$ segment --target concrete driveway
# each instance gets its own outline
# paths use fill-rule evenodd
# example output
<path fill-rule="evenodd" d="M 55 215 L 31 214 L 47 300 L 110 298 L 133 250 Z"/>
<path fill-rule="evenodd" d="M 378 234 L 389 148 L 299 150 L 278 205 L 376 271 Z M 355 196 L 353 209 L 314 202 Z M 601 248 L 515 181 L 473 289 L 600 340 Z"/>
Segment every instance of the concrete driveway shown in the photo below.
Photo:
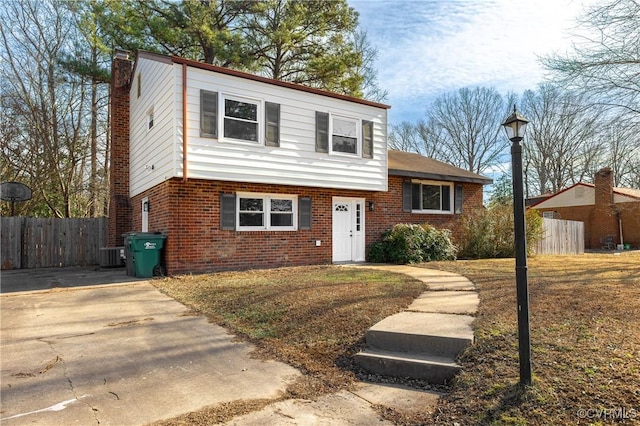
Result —
<path fill-rule="evenodd" d="M 149 283 L 143 280 L 95 287 L 83 287 L 81 275 L 70 281 L 57 277 L 52 287 L 37 281 L 36 273 L 3 271 L 0 277 L 3 293 L 0 297 L 1 327 L 0 345 L 1 373 L 0 377 L 1 393 L 0 422 L 4 425 L 38 424 L 43 425 L 141 425 L 232 400 L 276 397 L 301 374 L 287 364 L 252 359 L 250 345 L 237 341 L 222 328 L 208 322 L 205 318 L 192 315 L 186 307 L 161 293 Z M 111 283 L 103 274 L 102 283 Z M 25 289 L 49 291 L 24 292 Z"/>

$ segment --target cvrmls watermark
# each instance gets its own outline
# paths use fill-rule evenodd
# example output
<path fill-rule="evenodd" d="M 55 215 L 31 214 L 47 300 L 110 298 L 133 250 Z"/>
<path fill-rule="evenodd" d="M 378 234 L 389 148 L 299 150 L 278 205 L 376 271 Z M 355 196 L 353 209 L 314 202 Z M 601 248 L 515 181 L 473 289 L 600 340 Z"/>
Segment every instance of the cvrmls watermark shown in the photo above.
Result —
<path fill-rule="evenodd" d="M 617 407 L 619 408 L 614 408 L 578 409 L 577 412 L 578 417 L 584 419 L 616 420 L 632 420 L 640 417 L 640 413 L 635 409 L 631 409 L 624 407 Z"/>

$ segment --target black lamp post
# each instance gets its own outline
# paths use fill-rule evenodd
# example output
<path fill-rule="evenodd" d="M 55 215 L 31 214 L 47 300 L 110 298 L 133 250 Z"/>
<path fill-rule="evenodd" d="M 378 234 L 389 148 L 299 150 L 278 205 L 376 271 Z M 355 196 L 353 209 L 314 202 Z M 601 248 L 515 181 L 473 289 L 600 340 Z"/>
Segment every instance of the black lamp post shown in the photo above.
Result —
<path fill-rule="evenodd" d="M 520 374 L 520 385 L 532 385 L 530 337 L 529 314 L 529 300 L 527 276 L 527 264 L 525 220 L 523 188 L 522 157 L 522 147 L 520 143 L 524 137 L 528 120 L 518 113 L 514 104 L 513 113 L 507 118 L 503 124 L 508 138 L 511 142 L 513 196 L 514 226 L 516 257 L 516 283 L 517 297 Z"/>

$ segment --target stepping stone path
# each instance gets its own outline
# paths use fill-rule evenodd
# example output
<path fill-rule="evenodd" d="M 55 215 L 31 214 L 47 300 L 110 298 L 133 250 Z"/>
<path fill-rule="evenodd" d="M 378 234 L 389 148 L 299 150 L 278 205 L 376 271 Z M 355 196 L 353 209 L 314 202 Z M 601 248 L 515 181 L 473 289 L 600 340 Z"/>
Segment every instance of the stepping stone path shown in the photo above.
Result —
<path fill-rule="evenodd" d="M 405 311 L 384 319 L 366 331 L 366 348 L 355 356 L 356 363 L 365 369 L 375 373 L 387 376 L 421 379 L 434 384 L 444 384 L 450 382 L 460 370 L 460 365 L 456 361 L 457 356 L 475 341 L 471 324 L 479 303 L 479 297 L 472 282 L 458 274 L 403 265 L 365 265 L 358 266 L 405 274 L 426 283 L 429 289 L 415 300 Z"/>

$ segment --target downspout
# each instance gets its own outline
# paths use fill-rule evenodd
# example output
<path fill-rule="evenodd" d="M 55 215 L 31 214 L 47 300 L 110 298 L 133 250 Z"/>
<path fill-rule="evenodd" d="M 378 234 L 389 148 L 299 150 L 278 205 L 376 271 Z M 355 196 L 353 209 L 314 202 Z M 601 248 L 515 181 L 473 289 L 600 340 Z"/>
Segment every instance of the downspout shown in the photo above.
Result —
<path fill-rule="evenodd" d="M 621 216 L 619 210 L 616 214 L 618 220 L 619 230 L 620 241 L 620 245 L 624 247 L 623 232 L 622 225 L 622 221 Z"/>
<path fill-rule="evenodd" d="M 188 178 L 187 173 L 187 65 L 183 63 L 182 66 L 182 121 L 183 127 L 182 131 L 183 167 L 183 182 L 186 183 Z"/>

